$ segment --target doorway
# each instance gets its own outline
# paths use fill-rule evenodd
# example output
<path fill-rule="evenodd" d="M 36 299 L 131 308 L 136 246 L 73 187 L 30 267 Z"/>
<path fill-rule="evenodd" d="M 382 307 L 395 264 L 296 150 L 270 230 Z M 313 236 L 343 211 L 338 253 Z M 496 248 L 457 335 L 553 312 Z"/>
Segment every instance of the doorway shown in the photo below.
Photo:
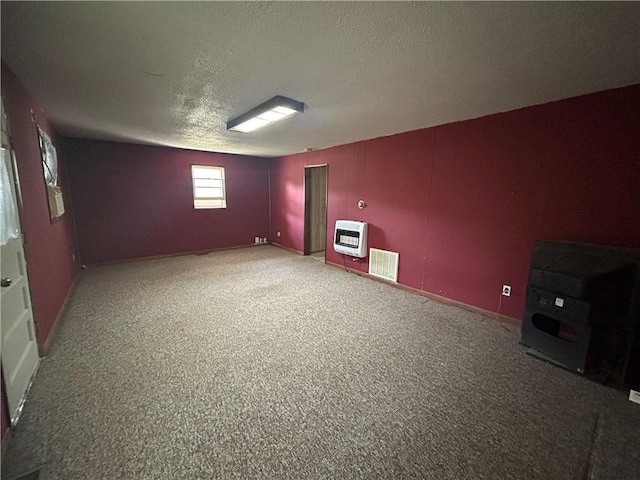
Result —
<path fill-rule="evenodd" d="M 23 247 L 23 238 L 20 232 L 14 157 L 10 141 L 8 126 L 2 104 L 2 135 L 0 177 L 2 192 L 0 199 L 3 220 L 0 235 L 0 247 L 1 295 L 0 299 L 1 319 L 1 364 L 11 425 L 15 426 L 20 415 L 28 391 L 39 364 L 39 356 Z"/>
<path fill-rule="evenodd" d="M 325 260 L 327 221 L 327 165 L 305 166 L 304 188 L 305 202 L 304 231 L 304 255 L 310 255 L 323 261 Z"/>

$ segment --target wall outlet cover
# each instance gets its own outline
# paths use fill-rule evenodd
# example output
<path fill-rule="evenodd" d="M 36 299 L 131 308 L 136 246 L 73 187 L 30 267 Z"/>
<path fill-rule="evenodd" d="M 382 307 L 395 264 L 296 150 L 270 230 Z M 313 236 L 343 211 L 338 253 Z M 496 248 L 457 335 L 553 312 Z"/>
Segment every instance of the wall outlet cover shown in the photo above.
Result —
<path fill-rule="evenodd" d="M 502 290 L 502 295 L 506 296 L 510 296 L 511 292 L 511 286 L 509 285 L 503 285 Z"/>

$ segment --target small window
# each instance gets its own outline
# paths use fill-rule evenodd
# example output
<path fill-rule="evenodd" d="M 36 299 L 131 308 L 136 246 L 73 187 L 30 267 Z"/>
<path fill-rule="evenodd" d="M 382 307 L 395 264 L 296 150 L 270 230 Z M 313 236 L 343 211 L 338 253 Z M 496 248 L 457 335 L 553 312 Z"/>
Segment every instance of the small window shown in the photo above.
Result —
<path fill-rule="evenodd" d="M 194 209 L 226 208 L 226 195 L 224 167 L 192 165 L 193 194 L 194 200 Z"/>

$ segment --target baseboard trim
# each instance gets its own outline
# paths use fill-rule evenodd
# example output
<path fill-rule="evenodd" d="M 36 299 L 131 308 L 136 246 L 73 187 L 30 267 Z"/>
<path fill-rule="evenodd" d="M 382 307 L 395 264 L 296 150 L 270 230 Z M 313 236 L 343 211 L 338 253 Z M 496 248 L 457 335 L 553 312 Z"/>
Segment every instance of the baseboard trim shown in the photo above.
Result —
<path fill-rule="evenodd" d="M 346 267 L 347 271 L 390 286 L 422 296 L 436 302 L 455 307 L 498 321 L 500 323 L 521 326 L 521 321 L 515 318 L 502 314 L 484 309 L 458 301 L 444 297 L 398 283 L 390 282 L 362 271 Z M 325 260 L 325 264 L 344 270 L 346 266 Z"/>
<path fill-rule="evenodd" d="M 121 264 L 142 261 L 152 260 L 184 256 L 193 255 L 203 255 L 209 253 L 256 247 L 268 245 L 270 243 L 262 243 L 258 244 L 248 244 L 236 246 L 213 249 L 191 251 L 187 252 L 180 252 L 176 253 L 151 256 L 139 257 L 128 259 L 109 261 L 83 265 L 83 268 L 90 268 L 111 265 Z"/>
<path fill-rule="evenodd" d="M 76 275 L 68 291 L 64 301 L 57 315 L 52 327 L 39 352 L 40 357 L 47 356 L 51 349 L 52 343 L 58 332 L 63 321 L 62 319 L 66 311 L 70 299 L 75 289 L 82 272 L 80 270 Z"/>
<path fill-rule="evenodd" d="M 285 250 L 295 253 L 299 255 L 304 255 L 304 253 L 295 249 L 288 247 L 282 245 L 275 242 L 272 242 L 272 245 Z"/>

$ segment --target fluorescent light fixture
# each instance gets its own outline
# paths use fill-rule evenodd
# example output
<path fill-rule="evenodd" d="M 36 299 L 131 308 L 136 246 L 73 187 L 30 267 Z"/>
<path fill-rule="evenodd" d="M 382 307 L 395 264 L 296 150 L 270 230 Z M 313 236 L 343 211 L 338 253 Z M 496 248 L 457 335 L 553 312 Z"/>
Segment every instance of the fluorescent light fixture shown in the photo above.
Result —
<path fill-rule="evenodd" d="M 296 115 L 304 111 L 304 104 L 289 98 L 280 96 L 276 96 L 269 100 L 241 115 L 227 122 L 227 130 L 240 131 L 238 132 L 248 133 L 268 125 Z"/>

